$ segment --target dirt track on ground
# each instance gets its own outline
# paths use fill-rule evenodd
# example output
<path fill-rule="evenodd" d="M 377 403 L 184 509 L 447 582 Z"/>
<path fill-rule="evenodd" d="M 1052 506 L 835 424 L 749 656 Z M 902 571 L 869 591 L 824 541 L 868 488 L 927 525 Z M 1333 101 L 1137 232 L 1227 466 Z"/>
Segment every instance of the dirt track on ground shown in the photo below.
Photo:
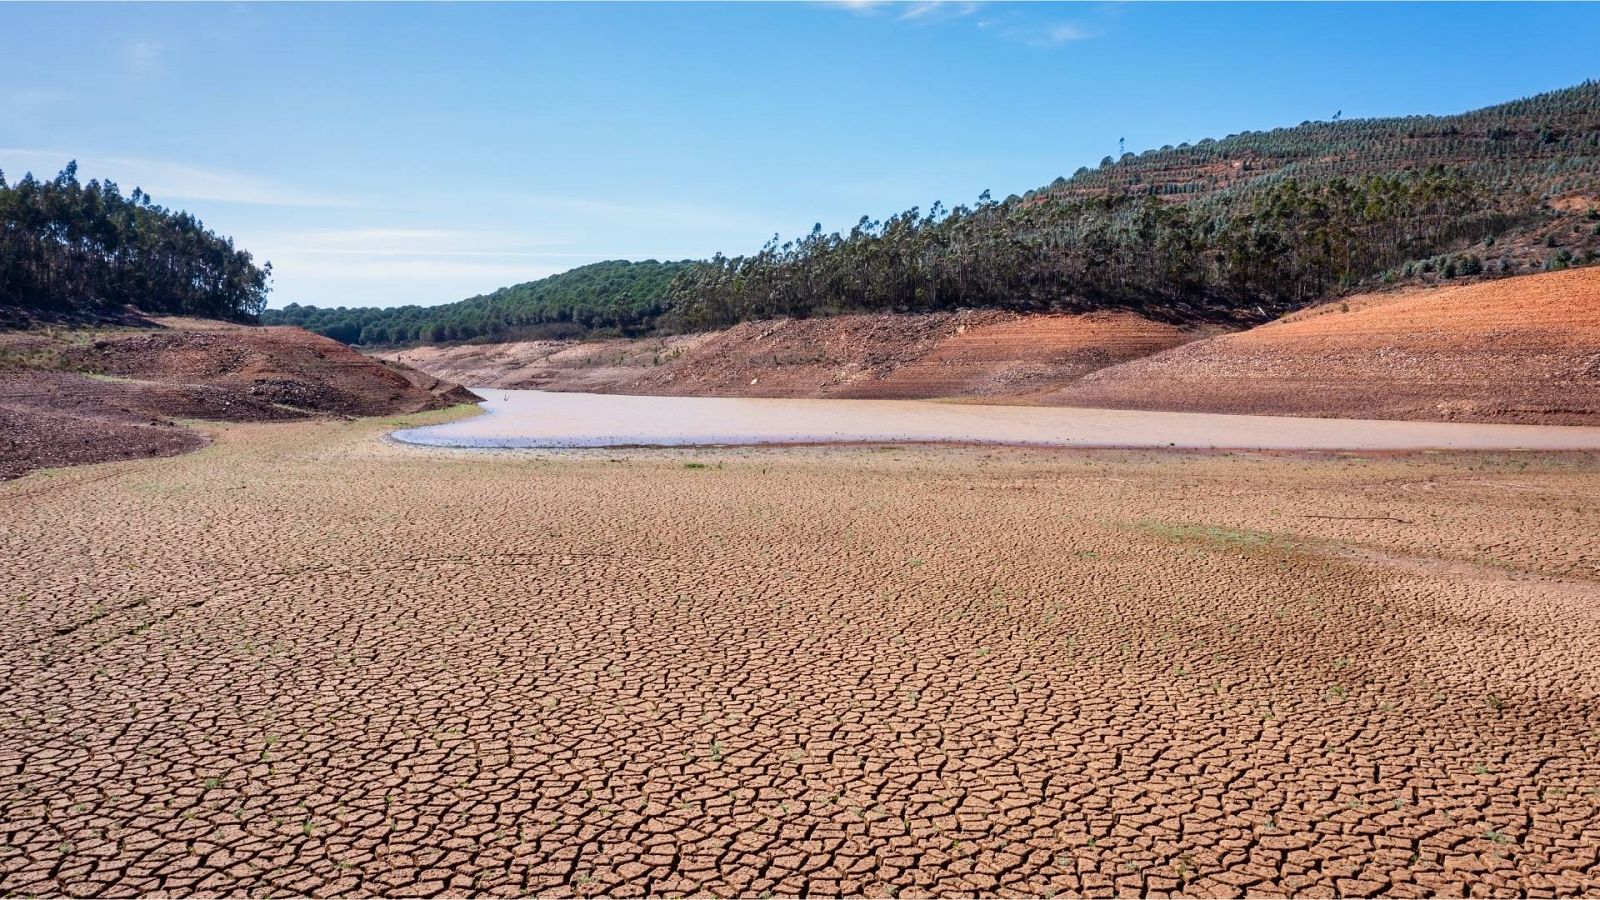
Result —
<path fill-rule="evenodd" d="M 0 894 L 698 894 L 891 893 L 1573 895 L 1600 888 L 1600 458 L 1590 455 L 1274 456 L 948 449 L 499 454 L 428 452 L 378 443 L 379 423 L 315 421 L 228 426 L 198 455 L 89 467 L 0 484 L 0 601 L 9 620 L 0 651 Z"/>

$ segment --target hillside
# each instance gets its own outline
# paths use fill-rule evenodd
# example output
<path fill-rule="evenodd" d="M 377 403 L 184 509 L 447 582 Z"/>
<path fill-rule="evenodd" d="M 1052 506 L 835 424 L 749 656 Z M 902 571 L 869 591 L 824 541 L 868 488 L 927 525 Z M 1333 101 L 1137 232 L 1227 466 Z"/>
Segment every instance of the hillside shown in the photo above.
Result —
<path fill-rule="evenodd" d="M 1334 295 L 1400 283 L 1436 283 L 1462 277 L 1511 275 L 1592 263 L 1600 256 L 1600 85 L 1592 83 L 1458 115 L 1322 122 L 1134 154 L 1001 202 L 983 194 L 974 206 L 913 208 L 878 222 L 865 217 L 848 233 L 813 233 L 745 256 L 717 257 L 674 282 L 664 323 L 682 329 L 718 328 L 751 319 L 858 311 L 928 311 L 966 306 L 1078 312 L 1118 308 L 1165 321 L 1255 324 Z"/>
<path fill-rule="evenodd" d="M 1600 267 L 1465 284 L 1360 295 L 1294 313 L 1278 321 L 1244 331 L 1182 327 L 1121 312 L 1027 315 L 990 310 L 916 314 L 862 314 L 750 322 L 720 331 L 629 340 L 529 342 L 407 348 L 382 356 L 472 386 L 653 395 L 975 400 L 982 402 L 1229 413 L 1552 424 L 1600 424 Z"/>
<path fill-rule="evenodd" d="M 1585 425 L 1600 423 L 1600 267 L 1459 286 L 1355 297 L 1309 309 L 1263 327 L 1215 337 L 1099 371 L 1040 399 L 1057 405 L 1229 413 Z"/>
<path fill-rule="evenodd" d="M 267 321 L 298 324 L 349 343 L 398 344 L 693 332 L 726 328 L 741 322 L 871 312 L 950 312 L 964 308 L 1080 314 L 1118 310 L 1180 326 L 1247 327 L 1334 296 L 1399 285 L 1437 284 L 1583 266 L 1600 260 L 1600 83 L 1590 83 L 1456 115 L 1313 122 L 1130 154 L 1001 202 L 984 193 L 974 205 L 914 207 L 879 221 L 865 216 L 846 233 L 820 230 L 746 255 L 716 256 L 702 263 L 603 263 L 446 306 L 387 310 L 291 308 L 267 313 Z"/>
<path fill-rule="evenodd" d="M 650 329 L 664 309 L 666 290 L 673 278 L 691 263 L 614 260 L 583 266 L 570 271 L 457 302 L 428 307 L 408 306 L 393 308 L 322 308 L 292 304 L 280 310 L 265 310 L 261 320 L 268 325 L 295 325 L 349 344 L 374 345 L 465 341 L 474 339 L 513 340 L 541 337 L 569 337 L 595 331 L 635 333 Z"/>
<path fill-rule="evenodd" d="M 908 315 L 857 315 L 749 322 L 724 331 L 629 340 L 528 342 L 408 348 L 380 355 L 451 380 L 475 386 L 676 396 L 811 397 L 899 399 L 964 397 L 999 402 L 1024 402 L 1097 369 L 1178 346 L 1203 334 L 1125 313 L 1023 316 L 1004 311 L 969 311 Z"/>
<path fill-rule="evenodd" d="M 1454 115 L 1414 115 L 1405 117 L 1306 122 L 1297 126 L 1211 138 L 1105 159 L 1096 169 L 1085 168 L 1023 197 L 1026 201 L 1083 198 L 1109 193 L 1150 193 L 1172 201 L 1208 200 L 1293 177 L 1311 181 L 1364 176 L 1434 166 L 1454 167 L 1485 183 L 1524 190 L 1542 199 L 1595 191 L 1600 137 L 1595 130 L 1600 83 L 1589 83 Z"/>
<path fill-rule="evenodd" d="M 181 423 L 189 419 L 240 422 L 279 421 L 320 417 L 387 415 L 438 409 L 478 399 L 462 388 L 404 366 L 380 363 L 336 342 L 293 328 L 252 328 L 205 320 L 166 317 L 141 328 L 13 331 L 0 337 L 0 478 L 15 477 L 35 468 L 172 454 L 204 445 L 205 437 Z"/>

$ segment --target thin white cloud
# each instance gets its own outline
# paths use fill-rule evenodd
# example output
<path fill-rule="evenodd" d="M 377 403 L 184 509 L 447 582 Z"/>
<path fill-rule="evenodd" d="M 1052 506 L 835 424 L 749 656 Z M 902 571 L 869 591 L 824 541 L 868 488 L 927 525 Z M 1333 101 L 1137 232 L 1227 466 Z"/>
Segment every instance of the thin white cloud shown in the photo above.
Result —
<path fill-rule="evenodd" d="M 503 286 L 550 276 L 573 267 L 568 263 L 545 263 L 491 264 L 471 261 L 412 258 L 348 258 L 333 256 L 292 256 L 274 260 L 274 286 L 269 303 L 276 308 L 292 302 L 321 306 L 358 306 L 435 305 L 489 292 Z"/>
<path fill-rule="evenodd" d="M 632 223 L 644 221 L 666 225 L 762 230 L 769 226 L 766 219 L 744 212 L 690 204 L 626 204 L 595 200 L 585 197 L 559 196 L 539 194 L 524 194 L 515 198 L 529 210 L 557 211 L 603 219 L 621 219 Z"/>
<path fill-rule="evenodd" d="M 161 73 L 163 66 L 164 46 L 159 42 L 147 39 L 135 39 L 124 46 L 124 60 L 126 67 L 131 74 L 139 76 L 151 76 Z"/>
<path fill-rule="evenodd" d="M 330 281 L 354 281 L 379 280 L 389 283 L 416 279 L 492 285 L 496 287 L 537 279 L 569 269 L 572 265 L 556 263 L 536 264 L 496 264 L 444 259 L 403 258 L 383 259 L 335 259 L 289 256 L 272 259 L 275 279 L 281 283 L 274 290 L 275 295 L 284 294 L 283 285 L 307 280 Z M 437 302 L 461 297 L 437 297 Z"/>
<path fill-rule="evenodd" d="M 538 279 L 603 259 L 689 258 L 700 254 L 689 252 L 667 253 L 660 245 L 647 247 L 647 252 L 629 253 L 612 246 L 602 252 L 578 250 L 575 242 L 512 230 L 360 226 L 343 228 L 260 230 L 235 233 L 236 240 L 259 260 L 272 262 L 274 274 L 273 307 L 293 302 L 323 306 L 437 304 L 480 294 L 508 285 Z M 591 204 L 610 209 L 612 204 Z"/>
<path fill-rule="evenodd" d="M 1012 23 L 980 22 L 979 27 L 991 30 L 1002 39 L 1038 48 L 1055 48 L 1070 43 L 1092 39 L 1099 36 L 1097 32 L 1076 23 L 1064 22 L 1024 24 Z"/>
<path fill-rule="evenodd" d="M 168 204 L 175 199 L 290 207 L 339 207 L 360 205 L 352 200 L 308 192 L 239 173 L 198 167 L 178 162 L 127 157 L 75 154 L 69 151 L 16 148 L 0 148 L 0 167 L 9 177 L 31 170 L 38 178 L 51 178 L 72 159 L 78 160 L 80 180 L 107 179 L 117 182 L 125 193 L 139 186 L 159 203 Z"/>
<path fill-rule="evenodd" d="M 964 2 L 964 0 L 924 0 L 924 2 L 914 2 L 905 4 L 904 11 L 896 18 L 901 21 L 930 21 L 938 19 L 963 17 L 977 12 L 980 6 L 975 2 Z"/>
<path fill-rule="evenodd" d="M 445 258 L 528 258 L 533 259 L 575 257 L 589 257 L 593 254 L 561 251 L 505 250 L 494 250 L 474 251 L 469 250 L 419 251 L 396 249 L 344 249 L 298 246 L 285 246 L 280 252 L 324 256 L 372 257 L 406 257 L 421 256 Z"/>
<path fill-rule="evenodd" d="M 893 0 L 825 0 L 822 5 L 840 8 L 858 14 L 874 14 L 883 9 L 893 5 Z"/>
<path fill-rule="evenodd" d="M 828 5 L 865 15 L 876 15 L 883 12 L 897 11 L 894 21 L 922 24 L 966 18 L 981 12 L 987 14 L 975 23 L 977 28 L 1003 40 L 1043 49 L 1054 48 L 1075 42 L 1100 37 L 1100 31 L 1077 22 L 1056 20 L 1044 21 L 1035 18 L 1035 10 L 1052 8 L 1044 4 L 1013 6 L 1003 6 L 966 0 L 839 0 Z M 1092 7 L 1089 11 L 1092 17 L 1103 17 L 1105 11 Z"/>
<path fill-rule="evenodd" d="M 14 109 L 34 109 L 62 104 L 72 101 L 75 95 L 67 91 L 51 88 L 15 88 L 0 93 L 0 101 Z"/>
<path fill-rule="evenodd" d="M 556 249 L 568 244 L 564 241 L 547 241 L 503 231 L 391 227 L 360 227 L 269 232 L 250 235 L 245 243 L 258 258 L 272 261 L 280 289 L 319 280 L 345 282 L 372 279 L 391 284 L 402 281 L 450 282 L 453 286 L 437 288 L 445 294 L 430 298 L 435 302 L 450 298 L 454 285 L 475 284 L 503 285 L 538 278 L 570 268 L 574 260 L 593 261 L 593 254 Z"/>
<path fill-rule="evenodd" d="M 888 11 L 899 11 L 894 17 L 896 21 L 929 21 L 966 16 L 977 12 L 982 5 L 974 0 L 828 0 L 824 5 L 842 9 L 858 15 L 874 16 Z"/>
<path fill-rule="evenodd" d="M 292 248 L 298 252 L 334 255 L 388 255 L 411 254 L 450 256 L 525 256 L 558 255 L 544 248 L 571 244 L 566 240 L 533 240 L 525 236 L 495 231 L 422 228 L 353 228 L 309 230 L 263 236 L 267 242 Z"/>

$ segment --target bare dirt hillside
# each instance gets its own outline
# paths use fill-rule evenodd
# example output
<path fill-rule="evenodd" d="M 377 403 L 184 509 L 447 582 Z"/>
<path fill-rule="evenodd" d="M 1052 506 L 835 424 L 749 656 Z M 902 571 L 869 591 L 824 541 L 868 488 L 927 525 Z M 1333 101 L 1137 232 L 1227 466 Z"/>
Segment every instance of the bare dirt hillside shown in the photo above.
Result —
<path fill-rule="evenodd" d="M 1085 315 L 1058 315 L 1009 318 L 972 328 L 961 329 L 912 362 L 896 369 L 883 378 L 858 382 L 850 396 L 887 398 L 940 397 L 977 397 L 995 399 L 1028 399 L 1099 369 L 1186 343 L 1198 337 L 1199 333 L 1125 313 L 1100 313 Z"/>
<path fill-rule="evenodd" d="M 1199 333 L 1125 313 L 1025 316 L 989 310 L 915 315 L 858 315 L 745 323 L 722 332 L 676 337 L 579 343 L 554 341 L 410 348 L 380 355 L 457 382 L 475 386 L 639 394 L 777 397 L 824 397 L 896 399 L 968 397 L 1024 403 L 1096 369 L 1174 347 L 1199 337 Z"/>
<path fill-rule="evenodd" d="M 0 333 L 0 478 L 14 477 L 36 468 L 177 453 L 202 445 L 205 438 L 174 420 L 270 421 L 325 416 L 360 416 L 419 412 L 478 399 L 458 386 L 400 365 L 372 360 L 337 342 L 294 328 L 253 328 L 192 319 L 160 319 L 150 328 L 103 330 L 44 330 Z"/>
<path fill-rule="evenodd" d="M 634 381 L 653 368 L 664 365 L 708 342 L 715 340 L 719 333 L 630 340 L 622 339 L 588 341 L 546 340 L 448 345 L 427 345 L 370 354 L 378 360 L 406 366 L 465 386 L 607 393 L 615 392 L 617 385 Z"/>
<path fill-rule="evenodd" d="M 1363 296 L 1312 308 L 1248 331 L 1218 336 L 1095 372 L 1043 399 L 1051 404 L 1124 408 L 1289 415 L 1593 425 L 1600 422 L 1600 268 L 1586 268 L 1448 287 Z"/>
<path fill-rule="evenodd" d="M 746 323 L 721 332 L 675 337 L 587 342 L 557 341 L 421 347 L 379 354 L 457 383 L 495 387 L 665 395 L 874 398 L 972 398 L 991 402 L 1210 412 L 1545 424 L 1600 424 L 1600 268 L 1586 268 L 1458 285 L 1364 295 L 1307 309 L 1251 331 L 1201 333 L 1123 313 L 1032 316 L 986 311 L 909 315 L 859 315 Z"/>
<path fill-rule="evenodd" d="M 198 330 L 172 329 L 98 340 L 66 350 L 62 356 L 71 368 L 106 375 L 212 387 L 235 393 L 241 404 L 274 406 L 292 413 L 328 413 L 354 416 L 414 412 L 471 399 L 460 387 L 405 368 L 378 363 L 340 343 L 293 327 L 261 328 L 240 327 Z"/>

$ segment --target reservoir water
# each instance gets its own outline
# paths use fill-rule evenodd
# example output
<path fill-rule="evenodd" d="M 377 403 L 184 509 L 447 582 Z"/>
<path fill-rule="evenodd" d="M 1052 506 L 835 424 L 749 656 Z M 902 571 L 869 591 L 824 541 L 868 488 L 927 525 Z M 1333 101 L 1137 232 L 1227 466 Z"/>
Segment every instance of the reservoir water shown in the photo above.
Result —
<path fill-rule="evenodd" d="M 550 448 L 848 443 L 982 443 L 1074 447 L 1360 450 L 1469 449 L 1482 450 L 1535 449 L 1547 450 L 1600 449 L 1600 427 L 1585 427 L 1302 418 L 1048 407 L 1003 406 L 917 401 L 776 399 L 630 396 L 474 388 L 485 399 L 481 415 L 444 424 L 396 431 L 395 439 L 417 445 L 464 448 Z"/>

